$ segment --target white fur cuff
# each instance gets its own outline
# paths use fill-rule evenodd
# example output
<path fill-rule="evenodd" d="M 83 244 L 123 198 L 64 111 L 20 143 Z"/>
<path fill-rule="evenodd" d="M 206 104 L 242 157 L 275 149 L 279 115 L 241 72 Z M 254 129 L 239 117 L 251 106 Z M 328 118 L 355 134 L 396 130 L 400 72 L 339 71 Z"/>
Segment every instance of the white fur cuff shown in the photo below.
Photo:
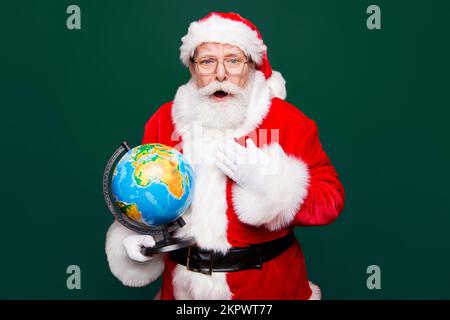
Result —
<path fill-rule="evenodd" d="M 277 230 L 287 226 L 291 223 L 307 196 L 310 177 L 307 164 L 300 159 L 286 155 L 282 149 L 276 142 L 267 147 L 261 149 L 269 155 L 275 168 L 274 174 L 266 174 L 261 190 L 265 190 L 263 194 L 259 194 L 235 185 L 233 189 L 233 204 L 239 219 L 245 223 L 256 226 L 265 226 L 270 230 Z"/>
<path fill-rule="evenodd" d="M 322 295 L 321 290 L 319 286 L 310 281 L 309 280 L 309 285 L 312 291 L 312 293 L 309 299 L 310 300 L 322 300 Z"/>
<path fill-rule="evenodd" d="M 122 243 L 125 237 L 136 233 L 126 228 L 116 221 L 115 220 L 107 232 L 105 249 L 110 269 L 114 276 L 120 280 L 124 285 L 132 287 L 141 287 L 147 285 L 157 279 L 162 273 L 164 269 L 163 255 L 155 255 L 152 260 L 144 263 L 135 262 L 129 258 Z"/>

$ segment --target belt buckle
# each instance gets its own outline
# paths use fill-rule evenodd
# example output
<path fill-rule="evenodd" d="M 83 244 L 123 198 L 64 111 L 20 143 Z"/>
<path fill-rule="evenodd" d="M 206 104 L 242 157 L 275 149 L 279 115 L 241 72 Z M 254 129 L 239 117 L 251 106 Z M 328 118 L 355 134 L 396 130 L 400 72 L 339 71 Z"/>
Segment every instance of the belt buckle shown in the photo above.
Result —
<path fill-rule="evenodd" d="M 214 252 L 209 252 L 209 264 L 208 271 L 204 271 L 200 269 L 196 269 L 191 267 L 190 265 L 190 261 L 191 251 L 192 246 L 189 246 L 188 249 L 186 265 L 187 270 L 197 272 L 208 275 L 212 275 L 213 261 L 213 256 Z"/>
<path fill-rule="evenodd" d="M 258 259 L 258 263 L 256 264 L 256 268 L 259 269 L 261 269 L 263 264 L 262 259 L 262 249 L 261 247 L 257 247 Z"/>

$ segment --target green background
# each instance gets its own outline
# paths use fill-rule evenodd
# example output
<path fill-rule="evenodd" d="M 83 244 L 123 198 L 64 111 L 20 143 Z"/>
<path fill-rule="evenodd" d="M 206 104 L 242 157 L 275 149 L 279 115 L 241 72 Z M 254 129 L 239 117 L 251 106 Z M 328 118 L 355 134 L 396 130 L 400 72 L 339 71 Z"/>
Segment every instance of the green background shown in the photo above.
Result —
<path fill-rule="evenodd" d="M 1 161 L 0 298 L 31 299 L 147 299 L 152 297 L 160 283 L 139 289 L 123 287 L 110 273 L 104 251 L 105 232 L 113 220 L 102 199 L 101 180 L 106 160 L 124 138 L 132 145 L 139 145 L 145 122 L 160 105 L 172 99 L 178 86 L 188 81 L 189 73 L 178 60 L 180 40 L 190 23 L 212 11 L 235 11 L 251 20 L 261 30 L 273 68 L 282 72 L 287 82 L 288 100 L 318 123 L 322 142 L 339 173 L 346 190 L 346 206 L 339 219 L 331 226 L 296 229 L 306 256 L 309 278 L 320 285 L 325 299 L 411 299 L 450 298 L 449 183 L 450 150 L 448 141 L 450 52 L 449 38 L 450 2 L 446 1 L 218 1 L 56 1 L 2 1 L 0 8 L 0 59 Z M 371 4 L 380 5 L 382 17 L 382 30 L 368 30 L 366 8 Z M 68 30 L 66 9 L 72 3 L 81 7 L 82 30 Z M 381 290 L 368 290 L 366 268 L 373 263 L 381 268 Z M 66 268 L 73 264 L 81 267 L 81 290 L 68 290 Z"/>

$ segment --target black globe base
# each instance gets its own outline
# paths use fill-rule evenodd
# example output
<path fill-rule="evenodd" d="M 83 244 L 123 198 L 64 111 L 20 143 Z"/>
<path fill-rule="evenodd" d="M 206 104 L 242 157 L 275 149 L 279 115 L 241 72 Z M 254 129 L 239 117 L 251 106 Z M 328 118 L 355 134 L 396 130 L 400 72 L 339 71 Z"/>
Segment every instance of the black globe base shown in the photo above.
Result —
<path fill-rule="evenodd" d="M 168 238 L 170 239 L 165 239 L 158 242 L 152 247 L 145 247 L 141 249 L 141 253 L 146 256 L 151 256 L 151 255 L 160 253 L 164 253 L 176 250 L 190 246 L 196 243 L 194 238 Z"/>

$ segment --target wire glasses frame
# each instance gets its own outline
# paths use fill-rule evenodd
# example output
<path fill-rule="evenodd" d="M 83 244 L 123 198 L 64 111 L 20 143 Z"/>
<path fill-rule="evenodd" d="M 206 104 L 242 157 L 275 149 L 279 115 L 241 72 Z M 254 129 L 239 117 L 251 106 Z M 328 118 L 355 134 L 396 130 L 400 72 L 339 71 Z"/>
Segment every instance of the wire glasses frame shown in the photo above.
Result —
<path fill-rule="evenodd" d="M 201 75 L 211 75 L 215 73 L 217 69 L 220 60 L 222 60 L 223 65 L 227 74 L 232 75 L 238 75 L 242 73 L 244 69 L 245 64 L 253 62 L 252 61 L 240 58 L 233 57 L 227 58 L 223 58 L 205 57 L 197 60 L 192 58 L 190 61 L 196 65 L 198 70 Z"/>

